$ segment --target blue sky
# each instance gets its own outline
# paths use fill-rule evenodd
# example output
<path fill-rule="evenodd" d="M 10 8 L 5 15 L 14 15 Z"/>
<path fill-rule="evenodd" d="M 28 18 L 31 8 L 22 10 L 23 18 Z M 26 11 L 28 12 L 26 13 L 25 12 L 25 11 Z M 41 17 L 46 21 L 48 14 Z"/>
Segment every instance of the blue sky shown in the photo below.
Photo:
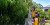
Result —
<path fill-rule="evenodd" d="M 50 0 L 31 0 L 37 3 L 41 3 L 40 4 L 44 6 L 42 7 L 48 6 L 46 5 L 50 5 Z"/>

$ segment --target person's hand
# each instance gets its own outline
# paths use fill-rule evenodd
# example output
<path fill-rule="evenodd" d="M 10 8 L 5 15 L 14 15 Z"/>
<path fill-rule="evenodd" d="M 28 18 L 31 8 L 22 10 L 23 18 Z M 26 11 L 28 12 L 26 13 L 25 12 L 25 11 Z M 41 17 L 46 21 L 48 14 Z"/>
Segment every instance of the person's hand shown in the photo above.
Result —
<path fill-rule="evenodd" d="M 33 18 L 32 19 L 33 21 Z"/>
<path fill-rule="evenodd" d="M 31 23 L 34 24 L 34 22 Z"/>

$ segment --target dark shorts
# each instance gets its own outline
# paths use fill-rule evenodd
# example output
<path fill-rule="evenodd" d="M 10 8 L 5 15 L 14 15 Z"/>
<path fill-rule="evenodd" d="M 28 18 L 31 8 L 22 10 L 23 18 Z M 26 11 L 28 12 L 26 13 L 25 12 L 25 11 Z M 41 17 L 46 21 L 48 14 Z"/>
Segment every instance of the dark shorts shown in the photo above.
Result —
<path fill-rule="evenodd" d="M 35 17 L 33 17 L 33 22 L 35 22 Z"/>

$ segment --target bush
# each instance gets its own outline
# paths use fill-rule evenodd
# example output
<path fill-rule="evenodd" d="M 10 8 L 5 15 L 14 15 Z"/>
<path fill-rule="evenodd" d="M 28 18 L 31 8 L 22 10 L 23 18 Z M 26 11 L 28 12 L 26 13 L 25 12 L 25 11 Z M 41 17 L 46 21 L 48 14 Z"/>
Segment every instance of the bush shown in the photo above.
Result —
<path fill-rule="evenodd" d="M 0 21 L 3 21 L 1 22 L 0 23 L 4 24 L 2 23 L 4 22 L 6 24 L 10 24 L 8 23 L 12 24 L 10 23 L 17 24 L 24 25 L 25 21 L 25 17 L 27 16 L 28 12 L 28 6 L 27 2 L 24 2 L 24 0 L 0 0 L 0 18 L 1 16 Z"/>

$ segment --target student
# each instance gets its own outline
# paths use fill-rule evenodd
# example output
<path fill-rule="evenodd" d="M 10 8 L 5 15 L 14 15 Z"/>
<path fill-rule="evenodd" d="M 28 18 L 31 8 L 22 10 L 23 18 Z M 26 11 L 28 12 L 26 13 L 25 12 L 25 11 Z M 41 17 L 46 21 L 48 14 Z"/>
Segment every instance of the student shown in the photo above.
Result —
<path fill-rule="evenodd" d="M 34 25 L 35 19 L 35 7 L 33 7 L 32 10 L 32 15 L 33 23 Z"/>
<path fill-rule="evenodd" d="M 39 24 L 38 19 L 39 21 L 39 15 L 37 10 L 35 13 L 35 18 L 36 16 L 34 25 L 38 25 Z"/>

